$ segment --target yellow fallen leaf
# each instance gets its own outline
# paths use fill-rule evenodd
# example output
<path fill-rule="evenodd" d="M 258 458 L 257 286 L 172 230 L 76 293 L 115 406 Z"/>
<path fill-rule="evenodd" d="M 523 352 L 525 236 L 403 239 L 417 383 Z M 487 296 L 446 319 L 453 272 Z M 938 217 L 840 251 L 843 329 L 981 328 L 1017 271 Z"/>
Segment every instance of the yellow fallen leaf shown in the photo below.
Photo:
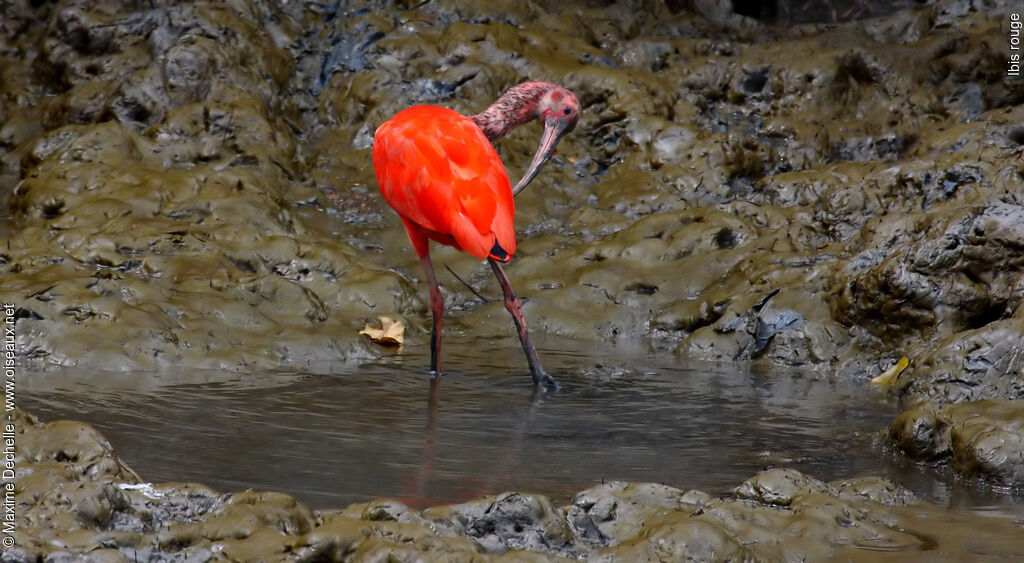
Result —
<path fill-rule="evenodd" d="M 870 381 L 871 384 L 882 386 L 888 386 L 893 384 L 897 380 L 899 375 L 905 370 L 909 363 L 908 359 L 904 356 L 893 366 L 881 374 Z"/>
<path fill-rule="evenodd" d="M 396 346 L 401 345 L 404 341 L 404 335 L 405 327 L 403 323 L 386 316 L 379 317 L 380 327 L 372 326 L 369 322 L 359 334 L 365 334 L 373 341 L 378 344 L 389 346 Z"/>

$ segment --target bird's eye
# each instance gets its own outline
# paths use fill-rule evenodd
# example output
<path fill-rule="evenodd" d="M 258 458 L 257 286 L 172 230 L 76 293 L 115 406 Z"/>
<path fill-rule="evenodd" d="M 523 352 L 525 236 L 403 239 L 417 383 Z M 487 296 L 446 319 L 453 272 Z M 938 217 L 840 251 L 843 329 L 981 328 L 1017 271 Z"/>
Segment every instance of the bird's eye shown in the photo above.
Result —
<path fill-rule="evenodd" d="M 569 115 L 572 113 L 572 109 L 568 106 L 566 106 L 563 111 L 564 115 L 568 116 Z"/>

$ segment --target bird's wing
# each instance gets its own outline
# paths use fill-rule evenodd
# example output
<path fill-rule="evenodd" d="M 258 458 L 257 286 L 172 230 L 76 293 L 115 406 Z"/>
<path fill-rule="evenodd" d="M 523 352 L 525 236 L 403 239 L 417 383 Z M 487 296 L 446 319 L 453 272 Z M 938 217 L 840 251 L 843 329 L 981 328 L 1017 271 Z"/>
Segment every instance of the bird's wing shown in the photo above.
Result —
<path fill-rule="evenodd" d="M 380 127 L 375 135 L 373 154 L 374 166 L 382 193 L 387 201 L 401 216 L 430 231 L 444 235 L 451 235 L 462 249 L 481 258 L 488 256 L 496 241 L 509 256 L 515 252 L 514 207 L 510 183 L 500 158 L 478 127 L 468 118 L 448 109 L 429 106 L 416 106 L 400 113 Z"/>

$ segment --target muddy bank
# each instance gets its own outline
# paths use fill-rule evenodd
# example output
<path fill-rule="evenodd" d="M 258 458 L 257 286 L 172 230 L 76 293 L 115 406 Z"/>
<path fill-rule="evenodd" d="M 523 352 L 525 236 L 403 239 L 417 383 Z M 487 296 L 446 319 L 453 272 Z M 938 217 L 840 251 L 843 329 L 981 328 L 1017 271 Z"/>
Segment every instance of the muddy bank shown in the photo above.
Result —
<path fill-rule="evenodd" d="M 517 199 L 521 244 L 510 272 L 534 329 L 550 337 L 605 341 L 639 339 L 684 358 L 762 363 L 868 380 L 906 356 L 910 364 L 894 385 L 909 407 L 925 398 L 940 412 L 944 403 L 1018 399 L 1022 234 L 1021 161 L 1024 83 L 1004 77 L 1008 1 L 943 0 L 864 20 L 778 27 L 701 3 L 692 11 L 677 3 L 586 5 L 532 3 L 501 10 L 484 3 L 279 3 L 259 0 L 217 3 L 63 1 L 53 3 L 10 2 L 0 28 L 0 195 L 5 203 L 5 242 L 0 248 L 0 300 L 18 306 L 17 343 L 23 362 L 131 370 L 173 365 L 232 369 L 318 366 L 388 353 L 357 334 L 366 323 L 386 314 L 410 324 L 410 343 L 423 343 L 427 311 L 419 267 L 397 220 L 377 195 L 368 158 L 372 131 L 388 116 L 413 103 L 438 103 L 466 113 L 478 112 L 510 85 L 528 78 L 557 80 L 576 92 L 584 106 L 583 120 L 536 182 Z M 450 310 L 448 342 L 515 337 L 499 299 L 484 302 L 443 272 Z M 443 248 L 434 257 L 492 298 L 496 294 L 485 265 Z M 515 178 L 532 155 L 537 130 L 525 127 L 499 144 Z M 1024 472 L 999 469 L 998 479 Z"/>
<path fill-rule="evenodd" d="M 937 465 L 947 465 L 960 475 L 980 481 L 986 481 L 1017 488 L 1024 480 L 1024 468 L 1021 461 L 1024 456 L 1024 401 L 981 400 L 940 406 L 930 402 L 922 402 L 902 413 L 889 428 L 888 437 L 895 446 L 912 458 Z"/>
<path fill-rule="evenodd" d="M 296 135 L 302 98 L 286 88 L 296 69 L 291 56 L 279 46 L 294 40 L 297 29 L 272 24 L 286 17 L 271 4 L 195 4 L 146 9 L 70 2 L 33 8 L 26 3 L 13 8 L 18 34 L 5 37 L 11 64 L 5 65 L 5 78 L 14 79 L 4 110 L 5 168 L 21 178 L 6 199 L 16 224 L 0 259 L 4 269 L 3 299 L 18 306 L 19 351 L 26 357 L 61 364 L 92 364 L 128 370 L 178 363 L 219 367 L 300 365 L 306 359 L 336 360 L 367 354 L 352 330 L 376 308 L 416 310 L 416 297 L 407 281 L 390 272 L 362 264 L 356 249 L 323 233 L 317 235 L 300 215 L 321 196 L 295 180 L 306 174 Z"/>
<path fill-rule="evenodd" d="M 655 484 L 610 482 L 576 493 L 569 504 L 558 507 L 547 498 L 525 492 L 511 492 L 462 504 L 416 511 L 396 501 L 383 500 L 334 510 L 312 511 L 283 493 L 253 491 L 223 494 L 196 483 L 148 483 L 120 461 L 108 442 L 92 426 L 70 421 L 41 422 L 17 410 L 17 547 L 3 550 L 1 561 L 70 560 L 113 561 L 158 560 L 221 561 L 249 560 L 318 561 L 436 560 L 471 561 L 546 561 L 585 558 L 598 561 L 677 560 L 826 560 L 838 558 L 876 562 L 881 555 L 897 560 L 960 560 L 982 556 L 1009 559 L 1024 558 L 1024 530 L 1011 520 L 951 512 L 916 499 L 912 493 L 887 480 L 867 477 L 826 483 L 792 470 L 771 470 L 755 475 L 722 497 Z"/>
<path fill-rule="evenodd" d="M 501 12 L 441 2 L 391 12 L 314 4 L 241 3 L 140 6 L 67 1 L 52 5 L 14 4 L 4 33 L 3 163 L 13 187 L 6 200 L 13 218 L 8 246 L 0 257 L 6 280 L 0 298 L 19 305 L 21 353 L 44 362 L 136 369 L 172 362 L 209 366 L 276 365 L 381 354 L 357 333 L 367 321 L 389 313 L 422 330 L 425 312 L 415 263 L 396 220 L 377 195 L 367 155 L 372 131 L 383 119 L 411 103 L 443 103 L 465 112 L 478 111 L 509 85 L 526 77 L 558 79 L 580 94 L 586 117 L 538 182 L 517 200 L 522 245 L 513 272 L 533 325 L 553 336 L 603 340 L 645 338 L 682 356 L 810 367 L 857 377 L 875 375 L 902 354 L 935 357 L 943 343 L 1015 317 L 1021 264 L 1014 255 L 1021 116 L 1013 104 L 1024 98 L 1024 85 L 1003 78 L 1000 28 L 1008 3 L 993 2 L 983 11 L 949 0 L 887 16 L 830 26 L 771 27 L 736 14 L 718 21 L 668 5 L 639 10 L 621 4 L 555 17 L 538 5 Z M 507 337 L 510 329 L 498 302 L 485 304 L 447 276 L 453 333 Z M 526 128 L 500 144 L 514 177 L 531 154 L 536 131 Z M 487 271 L 477 261 L 441 249 L 439 259 L 488 294 Z M 915 356 L 906 378 L 927 376 Z"/>

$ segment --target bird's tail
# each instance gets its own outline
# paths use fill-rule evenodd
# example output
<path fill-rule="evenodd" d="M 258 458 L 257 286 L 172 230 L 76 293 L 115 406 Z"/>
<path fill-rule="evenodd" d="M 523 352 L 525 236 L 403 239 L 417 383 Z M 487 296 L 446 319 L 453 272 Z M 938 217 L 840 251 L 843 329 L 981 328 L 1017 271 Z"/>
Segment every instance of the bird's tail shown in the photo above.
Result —
<path fill-rule="evenodd" d="M 492 248 L 489 253 L 489 257 L 493 258 L 501 262 L 509 262 L 512 256 L 503 248 L 501 246 L 495 237 L 495 242 Z"/>

